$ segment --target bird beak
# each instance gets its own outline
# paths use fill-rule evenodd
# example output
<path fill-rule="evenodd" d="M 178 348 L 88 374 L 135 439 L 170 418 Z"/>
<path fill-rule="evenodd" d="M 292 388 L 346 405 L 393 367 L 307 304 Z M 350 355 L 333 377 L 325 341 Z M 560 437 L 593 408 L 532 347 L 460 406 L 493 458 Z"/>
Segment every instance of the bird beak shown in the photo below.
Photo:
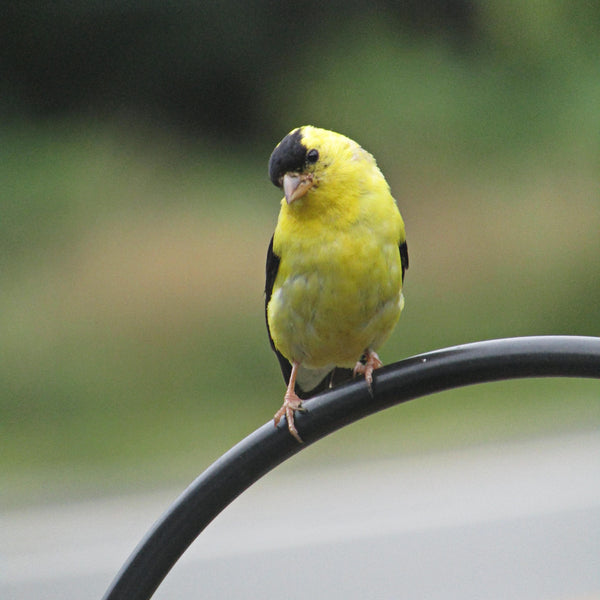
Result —
<path fill-rule="evenodd" d="M 314 184 L 313 175 L 309 173 L 286 173 L 283 178 L 283 188 L 286 200 L 289 205 L 295 200 L 303 196 Z"/>

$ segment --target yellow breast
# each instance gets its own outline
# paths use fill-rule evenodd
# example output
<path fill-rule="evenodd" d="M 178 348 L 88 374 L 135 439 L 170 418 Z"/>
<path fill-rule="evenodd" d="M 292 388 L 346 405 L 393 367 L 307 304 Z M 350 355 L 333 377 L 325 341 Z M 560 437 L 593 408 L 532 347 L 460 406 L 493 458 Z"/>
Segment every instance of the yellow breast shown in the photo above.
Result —
<path fill-rule="evenodd" d="M 283 202 L 274 238 L 273 250 L 281 259 L 267 313 L 271 334 L 276 347 L 289 360 L 302 362 L 306 367 L 353 366 L 367 348 L 376 349 L 386 340 L 398 320 L 402 307 L 402 270 L 398 246 L 404 238 L 404 226 L 398 209 L 383 179 L 383 185 L 367 185 L 368 194 L 358 190 L 355 197 L 345 197 L 343 202 L 333 202 L 318 190 L 290 206 Z"/>

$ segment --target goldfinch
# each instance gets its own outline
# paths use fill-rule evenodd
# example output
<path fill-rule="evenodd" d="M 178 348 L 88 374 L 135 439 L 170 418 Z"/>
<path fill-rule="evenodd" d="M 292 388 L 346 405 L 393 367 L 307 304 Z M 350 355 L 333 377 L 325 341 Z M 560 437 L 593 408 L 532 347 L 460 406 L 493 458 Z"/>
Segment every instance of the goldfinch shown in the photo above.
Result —
<path fill-rule="evenodd" d="M 273 416 L 276 427 L 285 414 L 290 434 L 302 443 L 294 422 L 294 411 L 303 410 L 302 400 L 357 374 L 363 375 L 371 389 L 373 370 L 383 365 L 375 351 L 386 341 L 397 322 L 404 304 L 402 288 L 405 271 L 408 267 L 408 254 L 403 220 L 387 183 L 372 156 L 355 142 L 341 134 L 311 126 L 293 129 L 275 148 L 269 160 L 269 176 L 274 185 L 282 189 L 284 194 L 276 228 L 268 249 L 266 265 L 265 313 L 270 343 L 278 358 L 287 387 L 282 408 Z"/>

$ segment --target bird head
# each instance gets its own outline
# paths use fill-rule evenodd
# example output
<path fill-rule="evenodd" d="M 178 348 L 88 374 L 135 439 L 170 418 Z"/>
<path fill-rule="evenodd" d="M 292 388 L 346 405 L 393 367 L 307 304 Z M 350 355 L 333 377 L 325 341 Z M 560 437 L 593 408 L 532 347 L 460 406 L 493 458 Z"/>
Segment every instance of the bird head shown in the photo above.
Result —
<path fill-rule="evenodd" d="M 293 130 L 276 146 L 269 160 L 269 176 L 274 185 L 282 189 L 288 205 L 310 193 L 314 194 L 320 186 L 328 186 L 329 196 L 333 191 L 331 185 L 340 186 L 340 194 L 334 195 L 342 198 L 348 189 L 356 189 L 356 184 L 364 174 L 364 168 L 375 169 L 377 175 L 381 176 L 372 156 L 352 140 L 340 134 L 311 126 L 303 126 Z"/>

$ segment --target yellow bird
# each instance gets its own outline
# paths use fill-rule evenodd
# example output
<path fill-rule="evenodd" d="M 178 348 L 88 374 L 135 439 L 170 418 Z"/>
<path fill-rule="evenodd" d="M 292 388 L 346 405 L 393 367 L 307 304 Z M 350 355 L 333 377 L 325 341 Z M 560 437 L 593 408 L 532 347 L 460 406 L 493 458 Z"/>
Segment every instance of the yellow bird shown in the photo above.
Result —
<path fill-rule="evenodd" d="M 311 126 L 304 126 L 293 130 L 276 146 L 269 160 L 269 179 L 284 192 L 276 228 L 269 246 L 266 265 L 265 308 L 267 327 L 272 348 L 278 357 L 287 388 L 282 407 L 273 417 L 276 426 L 285 414 L 290 433 L 302 443 L 294 422 L 294 412 L 302 409 L 302 400 L 357 374 L 363 375 L 371 388 L 373 370 L 383 365 L 375 351 L 387 340 L 397 322 L 404 304 L 402 287 L 405 271 L 408 267 L 408 254 L 403 220 L 385 179 L 372 156 L 355 142 L 341 134 Z"/>

